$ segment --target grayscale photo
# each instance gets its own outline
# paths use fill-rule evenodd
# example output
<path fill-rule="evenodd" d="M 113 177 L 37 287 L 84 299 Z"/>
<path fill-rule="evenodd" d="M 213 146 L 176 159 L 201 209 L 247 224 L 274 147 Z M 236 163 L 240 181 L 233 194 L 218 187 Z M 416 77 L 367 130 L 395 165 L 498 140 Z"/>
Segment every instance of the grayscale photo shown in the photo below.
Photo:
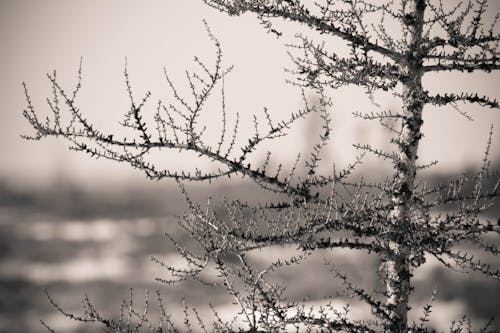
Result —
<path fill-rule="evenodd" d="M 357 333 L 500 333 L 500 1 L 491 0 L 0 0 L 0 246 L 0 333 L 285 333 L 334 332 Z"/>

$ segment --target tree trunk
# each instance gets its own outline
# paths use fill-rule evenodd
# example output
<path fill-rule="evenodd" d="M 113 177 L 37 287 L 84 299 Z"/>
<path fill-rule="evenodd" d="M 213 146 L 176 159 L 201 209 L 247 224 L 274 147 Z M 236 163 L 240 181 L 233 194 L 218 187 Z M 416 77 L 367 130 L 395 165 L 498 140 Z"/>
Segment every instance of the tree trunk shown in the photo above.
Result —
<path fill-rule="evenodd" d="M 423 28 L 423 21 L 425 6 L 425 0 L 407 0 L 404 10 L 404 19 L 408 29 L 405 34 L 407 45 L 405 59 L 399 64 L 407 75 L 403 80 L 403 119 L 401 133 L 398 140 L 398 154 L 395 166 L 394 184 L 392 190 L 392 201 L 394 205 L 390 219 L 393 236 L 389 244 L 394 253 L 387 258 L 385 263 L 387 303 L 389 310 L 390 321 L 388 327 L 389 332 L 407 332 L 408 326 L 407 322 L 408 304 L 411 287 L 410 281 L 411 275 L 409 262 L 411 250 L 407 239 L 410 234 L 411 217 L 410 212 L 416 173 L 416 164 L 419 141 L 421 137 L 422 113 L 424 103 L 423 98 L 422 79 L 422 57 L 419 52 Z"/>

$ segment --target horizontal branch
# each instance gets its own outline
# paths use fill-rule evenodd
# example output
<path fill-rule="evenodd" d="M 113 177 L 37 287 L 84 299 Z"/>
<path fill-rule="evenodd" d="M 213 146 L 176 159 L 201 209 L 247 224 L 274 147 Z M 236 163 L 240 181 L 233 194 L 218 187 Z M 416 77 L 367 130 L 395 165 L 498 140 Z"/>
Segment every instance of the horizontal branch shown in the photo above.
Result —
<path fill-rule="evenodd" d="M 441 64 L 423 66 L 423 71 L 426 72 L 451 71 L 467 72 L 482 71 L 489 72 L 500 69 L 500 64 L 499 59 L 495 59 L 491 61 L 485 60 L 484 62 L 474 63 L 469 63 L 465 62 L 461 63 Z"/>
<path fill-rule="evenodd" d="M 478 37 L 473 37 L 462 35 L 457 35 L 453 38 L 449 38 L 435 37 L 428 41 L 422 45 L 423 50 L 427 52 L 440 47 L 444 47 L 449 46 L 457 48 L 460 47 L 465 47 L 470 48 L 482 46 L 489 43 L 495 43 L 500 41 L 500 35 L 489 35 Z"/>
<path fill-rule="evenodd" d="M 303 314 L 304 315 L 299 315 L 287 321 L 287 323 L 312 325 L 326 328 L 329 331 L 343 331 L 347 332 L 370 333 L 376 333 L 376 331 L 370 328 L 366 325 L 354 323 L 344 319 L 340 320 L 327 320 L 327 319 L 310 316 Z"/>
<path fill-rule="evenodd" d="M 303 24 L 320 32 L 329 34 L 340 38 L 350 43 L 354 46 L 359 46 L 368 51 L 373 51 L 389 58 L 395 61 L 401 60 L 401 55 L 397 52 L 377 44 L 370 41 L 369 37 L 358 34 L 352 30 L 340 28 L 334 24 L 332 19 L 323 18 L 315 16 L 306 8 L 303 5 L 286 1 L 289 5 L 285 6 L 274 4 L 267 4 L 263 1 L 257 1 L 243 0 L 233 1 L 233 5 L 229 1 L 221 0 L 204 0 L 205 3 L 219 10 L 225 11 L 232 15 L 239 15 L 244 12 L 252 12 L 260 16 L 277 17 Z"/>
<path fill-rule="evenodd" d="M 305 250 L 324 249 L 344 248 L 356 250 L 364 250 L 368 251 L 368 253 L 372 252 L 379 253 L 385 252 L 389 252 L 389 249 L 383 247 L 377 244 L 376 242 L 368 243 L 361 242 L 357 239 L 353 240 L 346 239 L 344 240 L 334 241 L 329 238 L 322 238 L 318 239 L 300 243 L 300 247 Z"/>
<path fill-rule="evenodd" d="M 448 94 L 446 93 L 442 95 L 438 94 L 433 96 L 428 94 L 426 91 L 425 101 L 428 103 L 439 106 L 442 106 L 458 102 L 469 103 L 473 103 L 493 108 L 500 108 L 499 102 L 495 99 L 492 99 L 487 96 L 480 96 L 477 94 L 468 93 L 454 94 Z"/>
<path fill-rule="evenodd" d="M 190 176 L 186 173 L 173 173 L 166 170 L 159 171 L 153 166 L 138 159 L 134 159 L 133 156 L 124 156 L 124 162 L 128 162 L 134 166 L 145 171 L 148 177 L 152 179 L 160 180 L 164 178 L 171 178 L 185 180 L 207 180 L 229 175 L 236 172 L 249 177 L 253 180 L 266 183 L 276 188 L 280 192 L 303 197 L 309 199 L 310 195 L 298 186 L 293 186 L 288 182 L 281 181 L 276 177 L 268 176 L 262 171 L 253 169 L 250 164 L 246 165 L 236 160 L 232 160 L 225 156 L 216 153 L 207 148 L 191 143 L 178 143 L 161 141 L 139 142 L 129 142 L 117 140 L 111 140 L 104 136 L 91 137 L 96 141 L 115 146 L 132 148 L 144 151 L 149 151 L 155 148 L 166 149 L 192 151 L 213 160 L 221 163 L 228 167 L 228 171 L 218 173 L 212 176 L 204 177 L 201 175 Z M 86 144 L 80 144 L 79 148 L 83 151 L 100 157 L 120 161 L 112 155 L 103 154 L 91 149 Z M 83 135 L 75 135 L 68 133 L 46 132 L 47 135 L 63 135 L 67 137 L 73 137 L 71 136 L 89 138 Z"/>

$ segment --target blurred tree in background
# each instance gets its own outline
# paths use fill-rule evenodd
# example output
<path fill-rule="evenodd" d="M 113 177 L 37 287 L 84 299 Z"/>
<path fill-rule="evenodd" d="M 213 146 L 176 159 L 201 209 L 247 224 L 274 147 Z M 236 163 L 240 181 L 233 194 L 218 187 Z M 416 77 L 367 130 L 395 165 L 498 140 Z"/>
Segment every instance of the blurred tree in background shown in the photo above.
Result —
<path fill-rule="evenodd" d="M 195 56 L 196 71 L 186 71 L 189 96 L 184 96 L 165 71 L 165 77 L 172 91 L 172 101 L 157 100 L 152 115 L 145 111 L 152 98 L 150 91 L 138 100 L 134 95 L 126 66 L 124 74 L 130 105 L 121 123 L 131 134 L 124 136 L 97 129 L 77 106 L 76 99 L 81 87 L 81 65 L 75 89 L 65 90 L 54 73 L 48 75 L 54 95 L 46 100 L 52 115 L 43 122 L 31 101 L 29 91 L 24 84 L 27 104 L 24 115 L 36 133 L 26 139 L 39 140 L 49 136 L 61 137 L 69 142 L 70 149 L 127 164 L 141 171 L 151 180 L 175 179 L 191 208 L 179 223 L 200 246 L 192 249 L 168 237 L 187 262 L 186 267 L 173 267 L 159 258 L 154 260 L 170 272 L 171 278 L 160 281 L 170 284 L 190 279 L 215 287 L 223 287 L 239 307 L 237 318 L 227 323 L 214 310 L 211 330 L 225 332 L 241 331 L 252 332 L 305 331 L 337 332 L 422 332 L 433 331 L 425 326 L 432 309 L 432 302 L 425 306 L 418 321 L 410 323 L 408 316 L 413 272 L 431 256 L 450 269 L 467 272 L 476 271 L 500 281 L 500 272 L 463 249 L 464 244 L 496 256 L 499 249 L 485 237 L 500 234 L 499 226 L 480 218 L 499 196 L 499 181 L 491 171 L 489 155 L 494 130 L 484 129 L 489 136 L 481 169 L 476 174 L 464 174 L 444 184 L 430 187 L 417 176 L 420 170 L 434 166 L 418 164 L 419 143 L 422 137 L 423 110 L 451 105 L 464 117 L 470 116 L 459 107 L 462 102 L 493 108 L 500 107 L 495 99 L 469 91 L 431 94 L 422 81 L 426 74 L 446 71 L 468 73 L 479 71 L 490 72 L 499 69 L 497 17 L 489 18 L 486 0 L 470 1 L 449 6 L 442 0 L 399 0 L 395 1 L 327 0 L 316 2 L 292 0 L 203 0 L 207 5 L 230 15 L 255 14 L 265 29 L 279 37 L 282 33 L 274 22 L 280 19 L 299 24 L 316 32 L 324 39 L 343 40 L 346 52 L 338 52 L 328 44 L 301 34 L 297 35 L 298 43 L 290 46 L 292 84 L 315 91 L 318 97 L 318 103 L 309 103 L 303 90 L 304 108 L 277 122 L 267 108 L 249 124 L 242 124 L 239 115 L 230 123 L 225 101 L 224 82 L 232 67 L 223 67 L 221 44 L 207 26 L 207 32 L 216 49 L 215 64 L 209 65 Z M 321 156 L 333 132 L 331 117 L 332 104 L 325 90 L 348 85 L 361 86 L 372 100 L 375 111 L 353 113 L 357 117 L 377 122 L 390 131 L 392 149 L 387 151 L 369 144 L 358 144 L 359 158 L 342 170 L 332 168 L 329 174 L 320 173 Z M 359 320 L 349 317 L 349 306 L 340 311 L 329 302 L 319 308 L 308 308 L 305 302 L 287 299 L 286 284 L 273 278 L 279 270 L 302 264 L 318 253 L 324 256 L 333 278 L 341 281 L 345 289 L 327 299 L 348 294 L 365 302 L 371 310 L 371 319 Z M 82 317 L 67 313 L 49 297 L 54 306 L 69 318 L 87 322 L 100 322 L 111 332 L 162 332 L 209 329 L 195 309 L 187 309 L 183 327 L 177 327 L 165 310 L 158 295 L 159 319 L 152 320 L 148 312 L 149 300 L 145 312 L 139 312 L 130 304 L 124 304 L 119 319 L 104 318 L 86 298 Z M 276 194 L 276 200 L 254 205 L 236 200 L 202 204 L 192 201 L 183 184 L 188 181 L 208 181 L 237 175 L 249 178 L 265 190 Z M 250 164 L 251 157 L 265 145 L 287 135 L 292 125 L 312 114 L 318 114 L 323 123 L 309 157 L 298 156 L 290 170 L 274 161 L 270 150 L 260 165 Z M 335 248 L 363 251 L 379 260 L 379 269 L 370 273 L 379 277 L 380 288 L 366 291 L 328 257 Z M 379 183 L 354 179 L 352 175 L 366 153 L 392 163 L 392 175 Z M 171 150 L 180 155 L 192 153 L 213 162 L 213 170 L 171 170 L 158 153 Z M 220 93 L 221 130 L 217 142 L 207 142 L 204 132 L 212 130 L 199 121 L 210 97 Z M 280 257 L 264 268 L 253 260 L 260 250 L 289 246 L 297 249 L 292 257 Z M 375 102 L 378 93 L 389 93 L 401 100 L 401 110 L 383 111 Z M 470 323 L 464 320 L 451 325 L 452 332 L 471 331 Z M 253 128 L 253 135 L 242 139 L 240 135 L 242 126 Z M 215 275 L 205 274 L 211 270 L 217 271 Z"/>

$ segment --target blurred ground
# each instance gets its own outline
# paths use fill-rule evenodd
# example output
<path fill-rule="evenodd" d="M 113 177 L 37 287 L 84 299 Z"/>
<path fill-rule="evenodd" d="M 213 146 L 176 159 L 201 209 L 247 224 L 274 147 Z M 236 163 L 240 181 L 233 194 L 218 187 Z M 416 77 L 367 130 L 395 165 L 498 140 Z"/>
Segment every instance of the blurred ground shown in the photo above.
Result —
<path fill-rule="evenodd" d="M 60 316 L 50 304 L 43 292 L 44 287 L 68 311 L 80 311 L 82 298 L 86 293 L 104 313 L 118 316 L 121 300 L 129 298 L 129 288 L 134 288 L 134 300 L 140 305 L 147 288 L 152 291 L 159 289 L 169 310 L 179 314 L 182 297 L 205 314 L 209 312 L 208 303 L 212 303 L 223 312 L 231 313 L 230 299 L 219 290 L 202 288 L 191 282 L 172 288 L 157 283 L 153 278 L 163 276 L 161 269 L 149 261 L 152 254 L 169 263 L 182 262 L 163 236 L 164 232 L 171 232 L 184 243 L 189 241 L 178 231 L 175 215 L 181 213 L 184 206 L 180 195 L 175 187 L 144 188 L 133 186 L 121 190 L 95 191 L 83 190 L 69 184 L 58 184 L 38 190 L 17 188 L 5 182 L 0 182 L 0 332 L 10 333 L 33 332 L 47 332 L 40 324 L 40 318 L 60 332 L 88 332 L 92 330 Z M 500 317 L 500 283 L 485 279 L 477 275 L 463 275 L 443 270 L 432 260 L 415 273 L 416 291 L 412 299 L 416 309 L 414 318 L 422 314 L 419 308 L 429 300 L 432 289 L 437 288 L 438 296 L 431 319 L 434 327 L 445 330 L 451 321 L 467 314 L 473 318 L 475 326 L 485 322 L 492 316 Z M 298 270 L 281 272 L 276 276 L 291 286 L 289 292 L 291 297 L 309 296 L 312 304 L 318 304 L 326 293 L 335 292 L 339 285 L 324 268 L 320 257 L 313 257 L 310 263 Z M 377 263 L 366 256 L 347 252 L 325 253 L 352 275 L 358 284 L 372 288 L 376 280 L 370 272 L 376 272 Z M 236 191 L 249 198 L 255 197 L 254 188 L 239 184 L 236 188 L 218 186 L 198 189 L 200 197 L 206 196 L 207 191 L 229 194 Z M 265 255 L 255 256 L 256 260 L 265 260 L 294 249 L 270 249 Z M 352 316 L 359 317 L 366 315 L 366 309 L 354 302 Z M 499 216 L 498 205 L 490 216 Z M 500 328 L 497 320 L 496 329 Z"/>

